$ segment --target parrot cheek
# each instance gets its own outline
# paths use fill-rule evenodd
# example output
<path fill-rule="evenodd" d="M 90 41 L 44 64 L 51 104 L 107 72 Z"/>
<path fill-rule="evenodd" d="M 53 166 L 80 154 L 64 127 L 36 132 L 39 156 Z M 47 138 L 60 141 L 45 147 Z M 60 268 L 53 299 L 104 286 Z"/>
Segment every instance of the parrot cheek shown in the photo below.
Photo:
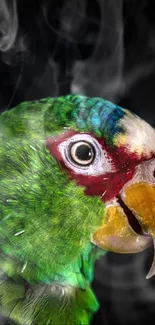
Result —
<path fill-rule="evenodd" d="M 155 238 L 155 185 L 152 185 L 145 182 L 141 182 L 139 183 L 135 183 L 125 188 L 121 196 L 126 205 L 131 209 L 134 214 L 141 225 L 143 232 L 147 234 L 151 235 L 151 237 Z"/>
<path fill-rule="evenodd" d="M 103 226 L 100 227 L 92 237 L 92 242 L 96 245 L 102 248 L 118 253 L 134 253 L 142 251 L 148 247 L 152 244 L 152 240 L 149 238 L 136 233 L 130 225 L 127 217 L 121 206 L 116 205 L 114 206 L 107 206 Z"/>

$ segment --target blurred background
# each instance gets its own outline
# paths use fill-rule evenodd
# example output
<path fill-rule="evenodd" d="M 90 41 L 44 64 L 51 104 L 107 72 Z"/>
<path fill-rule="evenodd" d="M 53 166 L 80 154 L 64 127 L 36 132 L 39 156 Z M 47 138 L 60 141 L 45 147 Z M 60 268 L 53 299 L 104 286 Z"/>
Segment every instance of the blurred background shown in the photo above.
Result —
<path fill-rule="evenodd" d="M 105 98 L 128 108 L 148 121 L 151 125 L 155 126 L 155 26 L 153 0 L 46 0 L 36 0 L 32 1 L 20 0 L 0 0 L 0 110 L 2 111 L 12 107 L 23 101 L 38 99 L 43 97 L 64 95 L 70 93 L 75 93 Z M 125 324 L 136 325 L 150 323 L 155 316 L 155 277 L 150 280 L 145 279 L 153 258 L 153 251 L 150 247 L 146 252 L 135 255 L 121 255 L 109 253 L 96 263 L 95 276 L 93 287 L 100 302 L 101 308 L 94 318 L 92 325 L 121 325 Z"/>

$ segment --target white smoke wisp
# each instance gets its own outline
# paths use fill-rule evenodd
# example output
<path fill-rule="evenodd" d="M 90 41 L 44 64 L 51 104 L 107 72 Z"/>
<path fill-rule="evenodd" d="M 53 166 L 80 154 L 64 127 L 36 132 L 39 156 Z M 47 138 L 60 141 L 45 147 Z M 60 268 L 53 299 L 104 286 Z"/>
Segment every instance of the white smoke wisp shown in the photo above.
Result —
<path fill-rule="evenodd" d="M 153 276 L 150 280 L 145 279 L 151 264 L 150 253 L 152 254 L 151 247 L 144 252 L 138 254 L 124 255 L 119 254 L 109 253 L 102 257 L 96 264 L 95 278 L 96 288 L 97 295 L 104 312 L 104 304 L 108 304 L 112 310 L 111 312 L 115 315 L 116 319 L 116 323 L 121 325 L 126 324 L 135 324 L 139 321 L 140 317 L 145 316 L 147 309 L 149 305 L 149 311 L 154 310 L 155 292 L 154 288 L 155 280 Z"/>
<path fill-rule="evenodd" d="M 18 28 L 18 22 L 17 7 L 16 0 L 0 0 L 0 51 L 5 52 L 11 49 L 13 46 L 15 42 L 17 34 Z"/>
<path fill-rule="evenodd" d="M 75 42 L 75 37 L 82 27 L 83 24 L 86 18 L 86 6 L 87 4 L 85 0 L 81 1 L 77 0 L 73 1 L 74 0 L 65 0 L 65 4 L 62 10 L 60 17 L 60 31 L 61 35 L 67 39 L 73 42 Z"/>
<path fill-rule="evenodd" d="M 122 88 L 122 81 L 124 58 L 123 30 L 123 16 L 122 9 L 123 1 L 121 0 L 116 1 L 110 0 L 106 1 L 98 0 L 98 3 L 100 7 L 100 25 L 100 31 L 99 31 L 94 52 L 90 58 L 85 61 L 77 61 L 73 68 L 73 74 L 74 78 L 71 87 L 72 94 L 73 93 L 87 94 L 89 96 L 99 96 L 112 101 L 116 101 L 117 96 L 119 96 Z"/>
<path fill-rule="evenodd" d="M 149 265 L 146 267 L 147 258 L 150 256 L 150 248 L 145 252 L 134 255 L 126 256 L 122 258 L 120 254 L 114 254 L 112 262 L 109 262 L 108 254 L 99 260 L 96 266 L 96 278 L 99 283 L 110 290 L 111 293 L 110 296 L 111 301 L 115 304 L 126 302 L 130 305 L 131 303 L 132 307 L 135 303 L 151 303 L 155 301 L 155 292 L 153 284 L 154 278 L 147 280 L 146 278 L 147 272 L 148 274 Z M 101 294 L 102 297 L 102 291 Z"/>

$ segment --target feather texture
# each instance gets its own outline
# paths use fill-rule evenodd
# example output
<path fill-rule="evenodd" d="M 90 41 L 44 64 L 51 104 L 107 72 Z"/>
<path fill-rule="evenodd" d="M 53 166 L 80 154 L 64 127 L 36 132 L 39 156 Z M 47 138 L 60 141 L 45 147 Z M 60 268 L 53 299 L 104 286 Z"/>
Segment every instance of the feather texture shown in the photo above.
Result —
<path fill-rule="evenodd" d="M 74 325 L 84 325 L 88 324 L 93 312 L 97 311 L 98 304 L 90 286 L 93 276 L 93 268 L 95 260 L 100 252 L 90 241 L 90 236 L 102 222 L 104 213 L 104 206 L 99 197 L 91 197 L 84 195 L 84 187 L 78 187 L 74 181 L 69 181 L 67 176 L 49 153 L 45 145 L 45 140 L 48 135 L 54 135 L 64 132 L 64 127 L 77 129 L 77 124 L 73 117 L 77 108 L 71 97 L 61 98 L 55 99 L 50 98 L 32 102 L 22 103 L 11 110 L 0 115 L 0 243 L 1 250 L 0 257 L 1 278 L 0 285 L 0 301 L 2 313 L 19 325 Z"/>

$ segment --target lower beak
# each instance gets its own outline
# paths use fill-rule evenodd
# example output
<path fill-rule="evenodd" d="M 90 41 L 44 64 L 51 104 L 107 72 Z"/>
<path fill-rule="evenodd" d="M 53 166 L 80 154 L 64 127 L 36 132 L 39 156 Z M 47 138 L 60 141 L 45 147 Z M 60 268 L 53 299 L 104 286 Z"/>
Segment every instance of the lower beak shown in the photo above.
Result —
<path fill-rule="evenodd" d="M 127 217 L 123 209 L 119 206 L 111 206 L 106 208 L 106 212 L 104 220 L 104 225 L 98 229 L 96 233 L 94 234 L 92 239 L 93 243 L 102 248 L 118 253 L 134 253 L 142 251 L 151 245 L 152 241 L 149 237 L 140 235 L 135 232 L 130 225 Z"/>
<path fill-rule="evenodd" d="M 153 242 L 152 238 L 155 238 L 155 186 L 142 182 L 140 183 L 135 183 L 125 188 L 120 195 L 121 200 L 134 217 L 136 221 L 139 225 L 141 232 L 137 233 L 130 221 L 130 216 L 123 207 L 119 203 L 119 199 L 116 205 L 107 205 L 104 220 L 104 224 L 95 233 L 92 238 L 93 243 L 104 249 L 110 250 L 114 252 L 123 253 L 134 253 L 142 251 L 151 246 Z"/>

